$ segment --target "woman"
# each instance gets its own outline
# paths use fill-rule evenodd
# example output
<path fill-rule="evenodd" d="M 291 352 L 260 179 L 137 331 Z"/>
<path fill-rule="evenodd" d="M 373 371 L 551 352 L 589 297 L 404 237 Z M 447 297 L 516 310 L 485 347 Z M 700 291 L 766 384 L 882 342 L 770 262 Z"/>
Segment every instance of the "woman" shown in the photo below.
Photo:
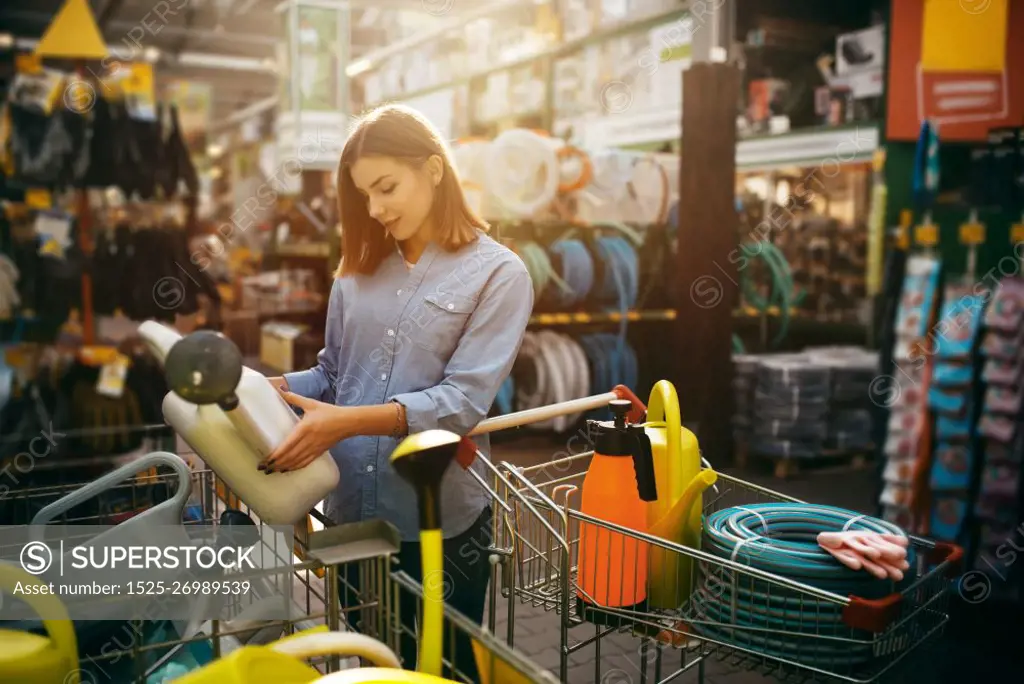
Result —
<path fill-rule="evenodd" d="M 489 573 L 486 550 L 491 542 L 491 508 L 488 494 L 461 467 L 451 466 L 442 483 L 442 519 L 445 542 L 445 577 L 421 579 L 416 498 L 412 488 L 391 469 L 388 457 L 404 434 L 438 428 L 465 435 L 486 416 L 517 355 L 533 304 L 532 282 L 524 265 L 515 254 L 486 235 L 487 224 L 469 208 L 442 138 L 422 116 L 407 107 L 388 105 L 370 113 L 357 123 L 342 152 L 337 178 L 342 230 L 342 257 L 330 295 L 324 347 L 312 369 L 275 378 L 288 402 L 304 412 L 296 429 L 262 466 L 270 473 L 302 468 L 329 448 L 341 471 L 340 485 L 327 500 L 327 516 L 340 523 L 381 517 L 395 525 L 401 534 L 400 568 L 422 582 L 443 582 L 447 602 L 472 620 L 482 623 Z M 465 640 L 455 644 L 460 672 L 475 677 L 471 645 Z M 415 643 L 410 640 L 401 647 L 406 668 L 415 665 Z M 481 451 L 490 452 L 487 436 L 473 438 Z M 416 608 L 402 606 L 403 615 L 412 616 Z"/>

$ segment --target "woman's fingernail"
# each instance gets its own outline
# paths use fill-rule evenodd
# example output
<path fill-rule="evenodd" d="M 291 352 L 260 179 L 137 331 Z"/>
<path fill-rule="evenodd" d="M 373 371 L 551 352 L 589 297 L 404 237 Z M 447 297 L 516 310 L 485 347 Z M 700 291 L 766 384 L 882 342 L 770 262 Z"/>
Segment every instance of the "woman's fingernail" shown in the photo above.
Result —
<path fill-rule="evenodd" d="M 266 470 L 267 466 L 263 463 L 259 463 L 257 467 L 258 470 L 262 471 Z"/>

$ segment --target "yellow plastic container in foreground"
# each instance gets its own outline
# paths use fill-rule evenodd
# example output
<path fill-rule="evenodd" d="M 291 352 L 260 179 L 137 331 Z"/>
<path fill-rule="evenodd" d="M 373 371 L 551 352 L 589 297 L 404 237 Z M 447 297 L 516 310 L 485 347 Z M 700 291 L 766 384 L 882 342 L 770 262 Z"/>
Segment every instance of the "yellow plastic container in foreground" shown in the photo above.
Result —
<path fill-rule="evenodd" d="M 78 662 L 77 641 L 72 624 L 61 601 L 55 596 L 48 594 L 23 594 L 19 596 L 41 615 L 62 615 L 61 619 L 45 619 L 43 624 L 48 636 L 5 629 L 0 629 L 0 684 L 80 684 L 80 673 Z M 0 593 L 13 595 L 17 584 L 43 587 L 43 583 L 16 566 L 0 562 Z"/>
<path fill-rule="evenodd" d="M 176 684 L 308 684 L 316 681 L 324 675 L 293 655 L 275 651 L 272 646 L 289 640 L 298 639 L 316 632 L 327 632 L 327 626 L 320 626 L 315 628 L 302 631 L 268 645 L 258 646 L 245 646 L 190 673 L 176 680 Z"/>
<path fill-rule="evenodd" d="M 672 383 L 661 379 L 652 389 L 648 403 L 647 423 L 645 429 L 652 446 L 658 499 L 648 504 L 648 527 L 652 535 L 692 548 L 699 548 L 702 529 L 703 490 L 715 483 L 716 477 L 713 471 L 702 471 L 699 447 L 695 434 L 682 427 L 678 396 Z M 691 594 L 691 559 L 678 553 L 652 545 L 648 571 L 649 585 L 648 602 L 649 608 L 669 610 L 680 608 Z"/>

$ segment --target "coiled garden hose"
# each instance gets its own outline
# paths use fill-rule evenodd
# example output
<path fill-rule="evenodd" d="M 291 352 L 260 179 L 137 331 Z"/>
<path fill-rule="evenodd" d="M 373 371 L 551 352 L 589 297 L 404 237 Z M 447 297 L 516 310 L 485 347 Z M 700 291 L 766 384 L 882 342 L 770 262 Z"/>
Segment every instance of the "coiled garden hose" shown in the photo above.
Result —
<path fill-rule="evenodd" d="M 497 407 L 499 415 L 506 415 L 514 412 L 515 384 L 512 376 L 510 374 L 503 382 L 500 386 L 494 402 Z"/>
<path fill-rule="evenodd" d="M 545 137 L 524 129 L 510 129 L 497 136 L 487 149 L 486 177 L 485 186 L 489 194 L 495 197 L 503 209 L 518 218 L 529 218 L 550 205 L 557 195 L 560 179 L 560 166 L 555 147 Z"/>
<path fill-rule="evenodd" d="M 741 254 L 746 260 L 761 259 L 764 263 L 769 274 L 770 282 L 769 296 L 765 297 L 760 294 L 748 267 L 739 269 L 740 285 L 746 302 L 764 314 L 772 307 L 777 307 L 779 311 L 779 328 L 772 342 L 773 346 L 779 345 L 788 333 L 791 308 L 798 306 L 806 296 L 806 291 L 797 292 L 791 268 L 782 252 L 773 244 L 765 240 L 741 245 Z"/>
<path fill-rule="evenodd" d="M 621 336 L 607 333 L 593 333 L 579 337 L 578 341 L 586 353 L 590 366 L 592 391 L 606 391 L 620 384 L 630 387 L 637 387 L 639 380 L 638 363 L 635 351 Z M 609 409 L 602 409 L 603 414 L 610 415 Z"/>
<path fill-rule="evenodd" d="M 550 248 L 550 252 L 559 256 L 561 261 L 560 275 L 567 288 L 559 288 L 553 291 L 554 300 L 559 306 L 570 307 L 585 299 L 589 294 L 594 285 L 594 266 L 592 258 L 589 252 L 580 240 L 570 239 L 561 239 L 554 242 Z"/>
<path fill-rule="evenodd" d="M 787 658 L 803 664 L 833 669 L 838 665 L 856 667 L 873 657 L 869 634 L 853 630 L 843 622 L 843 605 L 760 579 L 726 567 L 702 563 L 702 580 L 691 601 L 691 619 L 694 630 L 707 636 L 778 657 Z M 705 516 L 701 548 L 707 553 L 845 597 L 852 596 L 876 600 L 897 592 L 913 581 L 914 551 L 910 545 L 907 558 L 912 570 L 899 582 L 877 579 L 868 572 L 849 569 L 817 544 L 818 533 L 857 530 L 906 536 L 900 528 L 885 521 L 840 508 L 802 503 L 781 502 L 752 504 L 724 509 Z"/>
<path fill-rule="evenodd" d="M 539 300 L 549 285 L 553 282 L 560 292 L 569 292 L 569 286 L 558 274 L 555 270 L 547 251 L 538 242 L 526 241 L 516 245 L 515 251 L 522 259 L 532 280 L 535 300 Z"/>
<path fill-rule="evenodd" d="M 516 404 L 520 411 L 563 402 L 590 394 L 590 370 L 586 354 L 577 342 L 567 335 L 548 330 L 525 333 L 516 364 L 516 372 L 520 379 L 516 389 Z M 574 424 L 579 415 L 568 415 L 534 423 L 530 427 L 541 430 L 552 429 L 556 432 L 563 432 Z"/>

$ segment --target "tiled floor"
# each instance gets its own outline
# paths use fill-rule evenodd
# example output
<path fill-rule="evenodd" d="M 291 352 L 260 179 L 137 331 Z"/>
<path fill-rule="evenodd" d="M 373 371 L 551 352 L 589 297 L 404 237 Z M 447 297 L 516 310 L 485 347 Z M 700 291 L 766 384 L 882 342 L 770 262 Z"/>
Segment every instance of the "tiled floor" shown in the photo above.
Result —
<path fill-rule="evenodd" d="M 596 645 L 590 644 L 569 657 L 567 683 L 636 684 L 661 681 L 683 665 L 681 650 L 664 648 L 656 677 L 657 652 L 652 648 L 646 653 L 641 651 L 641 641 L 628 634 L 613 634 L 601 640 L 599 657 Z M 909 682 L 965 681 L 981 672 L 1010 672 L 1017 649 L 993 650 L 991 634 L 1001 631 L 984 620 L 975 620 L 981 627 L 957 629 L 951 624 L 946 638 L 924 656 L 914 660 L 914 667 L 899 678 Z M 724 471 L 800 499 L 874 513 L 876 474 L 870 467 L 866 470 L 811 473 L 786 481 L 775 480 L 769 469 L 752 473 L 738 473 L 727 467 Z M 518 602 L 514 605 L 515 645 L 517 649 L 557 675 L 559 671 L 559 619 L 556 614 Z M 703 668 L 695 667 L 671 681 L 697 683 L 699 674 L 703 674 L 703 681 L 718 684 L 753 684 L 772 681 L 757 672 L 737 665 L 734 657 L 714 656 L 705 659 Z M 550 460 L 561 447 L 549 440 L 532 438 L 493 446 L 493 461 L 506 460 L 517 465 L 528 466 Z M 581 625 L 570 630 L 570 644 L 594 636 L 595 626 Z M 497 633 L 504 636 L 507 626 L 507 606 L 500 600 L 496 615 Z M 641 675 L 641 666 L 647 662 L 646 673 Z"/>

